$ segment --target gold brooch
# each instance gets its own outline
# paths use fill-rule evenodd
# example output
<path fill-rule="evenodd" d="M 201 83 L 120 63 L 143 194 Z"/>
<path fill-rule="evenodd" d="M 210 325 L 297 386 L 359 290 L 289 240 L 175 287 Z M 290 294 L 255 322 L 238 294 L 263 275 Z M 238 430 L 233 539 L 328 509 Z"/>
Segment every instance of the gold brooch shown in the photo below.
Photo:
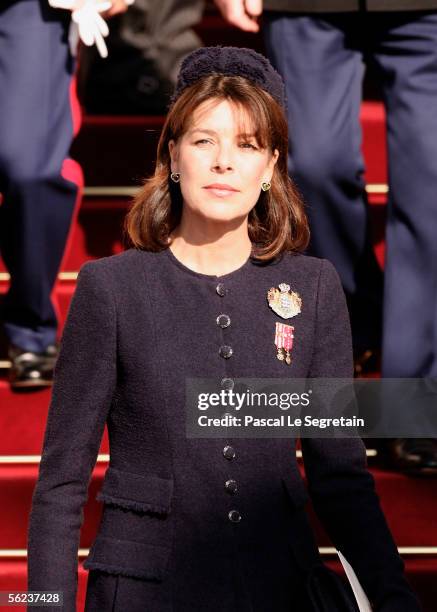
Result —
<path fill-rule="evenodd" d="M 302 300 L 298 293 L 291 291 L 290 287 L 291 286 L 285 283 L 280 283 L 278 288 L 274 287 L 270 288 L 267 294 L 268 303 L 271 309 L 278 315 L 285 319 L 288 319 L 297 315 L 301 312 Z"/>

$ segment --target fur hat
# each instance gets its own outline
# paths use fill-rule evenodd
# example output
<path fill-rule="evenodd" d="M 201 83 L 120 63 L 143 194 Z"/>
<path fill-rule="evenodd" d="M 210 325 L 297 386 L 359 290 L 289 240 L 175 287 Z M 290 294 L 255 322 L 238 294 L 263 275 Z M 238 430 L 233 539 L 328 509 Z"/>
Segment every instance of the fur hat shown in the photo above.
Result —
<path fill-rule="evenodd" d="M 269 93 L 285 110 L 286 106 L 285 88 L 283 80 L 279 73 L 274 69 L 267 58 L 251 49 L 245 48 L 215 46 L 213 47 L 203 47 L 196 50 L 184 58 L 178 75 L 175 92 L 172 98 L 172 104 L 179 97 L 183 90 L 190 86 L 200 79 L 211 74 L 222 74 L 232 76 L 242 76 L 259 86 Z"/>

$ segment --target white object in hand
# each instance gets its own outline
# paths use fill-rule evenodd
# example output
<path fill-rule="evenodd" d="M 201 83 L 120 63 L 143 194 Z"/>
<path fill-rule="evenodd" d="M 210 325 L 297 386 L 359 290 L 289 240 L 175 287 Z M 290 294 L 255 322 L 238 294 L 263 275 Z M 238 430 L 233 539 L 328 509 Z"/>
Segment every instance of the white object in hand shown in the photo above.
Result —
<path fill-rule="evenodd" d="M 58 8 L 72 11 L 72 22 L 69 34 L 70 47 L 73 54 L 75 54 L 75 48 L 78 38 L 87 46 L 95 44 L 101 57 L 107 57 L 108 53 L 104 38 L 109 33 L 109 29 L 105 21 L 100 14 L 110 9 L 113 3 L 108 0 L 84 0 L 83 4 L 78 8 L 73 8 L 78 4 L 77 0 L 48 0 L 49 4 L 54 8 Z"/>
<path fill-rule="evenodd" d="M 79 36 L 83 43 L 88 46 L 95 44 L 101 57 L 107 57 L 108 53 L 106 45 L 103 38 L 108 35 L 109 29 L 105 21 L 99 13 L 106 11 L 111 7 L 112 3 L 108 1 L 95 3 L 94 0 L 87 0 L 81 9 L 72 11 L 72 20 L 77 24 L 79 32 Z"/>
<path fill-rule="evenodd" d="M 352 567 L 348 562 L 341 552 L 337 550 L 338 555 L 350 584 L 356 600 L 360 612 L 373 612 L 369 601 L 354 571 Z"/>

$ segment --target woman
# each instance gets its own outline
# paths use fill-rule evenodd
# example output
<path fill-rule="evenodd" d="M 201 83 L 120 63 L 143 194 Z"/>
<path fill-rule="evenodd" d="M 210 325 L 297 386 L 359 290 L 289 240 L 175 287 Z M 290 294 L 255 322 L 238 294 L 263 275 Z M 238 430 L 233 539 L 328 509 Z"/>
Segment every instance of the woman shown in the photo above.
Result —
<path fill-rule="evenodd" d="M 103 519 L 85 566 L 89 571 L 86 612 L 299 611 L 311 610 L 306 587 L 308 569 L 319 555 L 305 520 L 306 493 L 295 458 L 295 440 L 246 440 L 188 439 L 185 434 L 185 383 L 187 378 L 216 378 L 229 390 L 237 377 L 350 377 L 352 372 L 350 332 L 344 297 L 335 271 L 328 262 L 299 255 L 309 237 L 303 207 L 287 175 L 287 130 L 282 80 L 265 59 L 249 49 L 217 48 L 200 49 L 186 58 L 181 69 L 176 92 L 159 144 L 155 176 L 147 182 L 127 216 L 127 230 L 135 248 L 82 266 L 63 336 L 29 529 L 29 590 L 60 589 L 64 591 L 64 610 L 75 611 L 77 552 L 82 508 L 106 421 L 108 426 L 111 460 L 98 498 L 104 502 Z M 310 492 L 317 511 L 334 542 L 353 565 L 377 611 L 415 611 L 420 609 L 402 574 L 403 567 L 381 511 L 365 461 L 364 445 L 356 439 L 305 439 L 302 444 Z M 287 314 L 272 303 L 278 290 L 292 312 Z M 294 345 L 287 344 L 286 330 L 294 327 Z M 278 322 L 288 326 L 276 335 Z"/>

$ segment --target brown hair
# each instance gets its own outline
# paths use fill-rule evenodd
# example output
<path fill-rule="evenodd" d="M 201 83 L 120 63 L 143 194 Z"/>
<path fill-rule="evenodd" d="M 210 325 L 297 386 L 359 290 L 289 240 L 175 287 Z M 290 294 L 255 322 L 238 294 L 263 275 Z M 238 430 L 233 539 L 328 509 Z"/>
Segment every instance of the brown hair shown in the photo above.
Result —
<path fill-rule="evenodd" d="M 260 147 L 279 151 L 279 157 L 274 169 L 270 190 L 261 194 L 255 206 L 250 212 L 248 218 L 249 238 L 254 245 L 253 258 L 268 261 L 284 251 L 301 251 L 306 248 L 309 238 L 309 229 L 302 201 L 288 173 L 287 165 L 288 135 L 287 121 L 282 108 L 269 93 L 242 77 L 212 74 L 203 78 L 184 90 L 171 107 L 163 127 L 157 150 L 157 161 L 154 175 L 146 181 L 134 200 L 125 220 L 125 230 L 133 246 L 144 250 L 160 251 L 168 247 L 170 234 L 179 224 L 182 211 L 182 198 L 179 185 L 170 180 L 170 158 L 168 143 L 172 139 L 176 142 L 188 129 L 194 112 L 204 101 L 229 100 L 247 112 L 255 128 L 255 135 Z"/>

